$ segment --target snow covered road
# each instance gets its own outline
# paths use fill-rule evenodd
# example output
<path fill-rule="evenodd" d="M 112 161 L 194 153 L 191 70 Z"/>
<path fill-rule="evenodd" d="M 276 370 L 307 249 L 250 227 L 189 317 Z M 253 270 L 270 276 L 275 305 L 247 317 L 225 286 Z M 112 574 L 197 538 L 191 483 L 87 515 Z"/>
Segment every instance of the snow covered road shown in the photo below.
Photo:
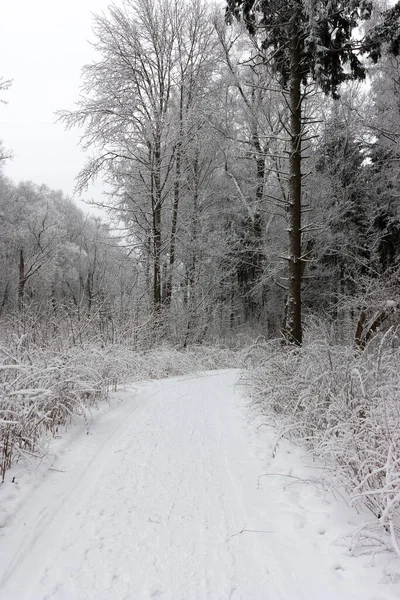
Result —
<path fill-rule="evenodd" d="M 309 485 L 283 487 L 280 477 L 257 478 L 261 474 L 278 468 L 278 472 L 296 458 L 296 450 L 274 462 L 263 443 L 251 436 L 245 410 L 246 399 L 235 385 L 240 373 L 231 370 L 146 383 L 118 392 L 113 408 L 93 420 L 88 435 L 83 431 L 67 446 L 57 462 L 20 508 L 14 520 L 6 526 L 0 539 L 0 600 L 145 600 L 153 598 L 177 600 L 254 600 L 393 600 L 400 597 L 400 584 L 384 577 L 370 557 L 348 557 L 344 548 L 331 543 L 349 530 L 347 517 L 337 520 L 337 505 L 327 500 Z"/>

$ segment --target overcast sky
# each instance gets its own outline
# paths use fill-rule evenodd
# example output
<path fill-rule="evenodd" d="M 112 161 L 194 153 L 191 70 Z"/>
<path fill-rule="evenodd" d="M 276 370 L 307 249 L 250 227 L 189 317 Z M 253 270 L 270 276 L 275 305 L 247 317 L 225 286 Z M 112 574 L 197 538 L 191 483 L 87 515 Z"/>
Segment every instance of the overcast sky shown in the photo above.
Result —
<path fill-rule="evenodd" d="M 111 0 L 69 0 L 65 3 L 54 0 L 0 0 L 0 76 L 13 80 L 12 87 L 2 95 L 8 101 L 7 105 L 0 104 L 0 139 L 14 154 L 14 159 L 5 165 L 5 173 L 16 181 L 27 179 L 39 183 L 45 183 L 53 188 L 62 190 L 71 196 L 74 186 L 74 179 L 83 166 L 84 158 L 77 145 L 79 134 L 77 130 L 67 132 L 60 123 L 56 123 L 55 110 L 72 108 L 79 95 L 81 67 L 92 59 L 94 54 L 88 40 L 92 39 L 92 12 L 99 13 L 105 10 Z M 101 200 L 101 181 L 83 197 Z"/>
<path fill-rule="evenodd" d="M 0 0 L 0 75 L 7 79 L 13 79 L 12 87 L 2 95 L 8 104 L 0 104 L 0 137 L 6 148 L 13 151 L 14 157 L 4 168 L 5 174 L 16 181 L 26 179 L 62 190 L 68 195 L 72 194 L 75 177 L 83 165 L 84 157 L 77 146 L 79 131 L 66 132 L 61 124 L 56 122 L 55 111 L 72 107 L 79 94 L 81 67 L 93 57 L 94 53 L 88 41 L 93 38 L 91 31 L 93 12 L 98 13 L 104 11 L 111 0 L 69 0 L 63 3 L 52 0 Z M 101 183 L 85 196 L 101 197 Z"/>

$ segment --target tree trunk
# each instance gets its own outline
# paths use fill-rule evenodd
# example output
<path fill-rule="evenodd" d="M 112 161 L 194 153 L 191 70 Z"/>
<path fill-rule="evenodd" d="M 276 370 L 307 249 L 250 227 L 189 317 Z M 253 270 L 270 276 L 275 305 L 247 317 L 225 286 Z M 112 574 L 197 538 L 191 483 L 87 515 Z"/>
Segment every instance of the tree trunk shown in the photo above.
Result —
<path fill-rule="evenodd" d="M 154 258 L 153 281 L 153 301 L 156 312 L 159 312 L 161 305 L 161 207 L 158 203 L 155 207 L 153 217 L 154 239 Z"/>
<path fill-rule="evenodd" d="M 153 201 L 153 303 L 155 312 L 159 313 L 161 309 L 162 294 L 161 293 L 161 248 L 162 244 L 161 233 L 161 212 L 162 208 L 161 187 L 161 152 L 159 136 L 157 133 L 155 145 L 154 160 L 154 171 L 153 176 L 154 182 L 152 203 Z"/>
<path fill-rule="evenodd" d="M 195 291 L 197 260 L 197 235 L 198 221 L 199 177 L 200 175 L 198 150 L 196 150 L 193 165 L 193 202 L 192 225 L 191 237 L 192 243 L 192 253 L 189 266 L 186 271 L 186 293 L 188 313 L 188 318 L 186 334 L 184 340 L 183 347 L 186 348 L 188 343 L 189 338 L 196 321 L 196 307 L 194 295 Z"/>
<path fill-rule="evenodd" d="M 171 231 L 169 259 L 169 270 L 165 287 L 165 291 L 164 304 L 168 306 L 171 304 L 172 294 L 172 284 L 173 272 L 175 261 L 176 237 L 181 184 L 181 155 L 182 151 L 183 129 L 183 86 L 181 86 L 180 95 L 179 126 L 179 138 L 176 147 L 175 174 L 174 189 L 174 194 Z"/>
<path fill-rule="evenodd" d="M 25 275 L 25 267 L 24 254 L 22 249 L 20 249 L 19 270 L 18 294 L 18 304 L 21 305 L 23 301 L 24 296 L 25 286 L 27 279 Z"/>
<path fill-rule="evenodd" d="M 4 289 L 3 297 L 0 308 L 0 316 L 2 315 L 4 307 L 5 307 L 8 301 L 9 293 L 9 282 L 7 282 Z"/>
<path fill-rule="evenodd" d="M 299 32 L 294 21 L 291 42 L 290 87 L 289 97 L 290 109 L 290 147 L 289 170 L 289 202 L 287 210 L 288 231 L 289 237 L 288 283 L 287 314 L 284 335 L 289 343 L 301 345 L 302 341 L 301 284 L 302 277 L 301 242 L 301 188 L 302 184 L 301 165 L 301 127 L 302 123 L 301 106 L 301 58 Z"/>
<path fill-rule="evenodd" d="M 253 255 L 252 260 L 253 280 L 251 283 L 251 287 L 253 294 L 253 305 L 258 308 L 259 316 L 261 315 L 262 294 L 258 301 L 254 297 L 254 289 L 260 282 L 263 270 L 263 229 L 262 202 L 264 195 L 265 171 L 265 154 L 259 138 L 257 127 L 253 133 L 253 144 L 257 151 L 256 160 L 257 181 L 256 194 L 256 209 L 253 218 L 253 229 L 252 233 L 253 241 Z"/>

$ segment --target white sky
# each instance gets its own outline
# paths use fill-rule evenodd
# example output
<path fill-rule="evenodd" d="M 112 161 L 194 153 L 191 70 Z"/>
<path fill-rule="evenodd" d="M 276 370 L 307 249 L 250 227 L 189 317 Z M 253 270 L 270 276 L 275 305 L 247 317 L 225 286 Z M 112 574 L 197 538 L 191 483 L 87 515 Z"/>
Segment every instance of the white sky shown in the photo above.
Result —
<path fill-rule="evenodd" d="M 6 164 L 3 172 L 17 182 L 22 179 L 42 183 L 71 195 L 74 187 L 74 179 L 84 163 L 84 154 L 78 149 L 79 130 L 66 132 L 60 123 L 56 123 L 55 110 L 72 108 L 79 95 L 80 68 L 92 59 L 94 52 L 87 40 L 93 39 L 91 32 L 92 14 L 104 11 L 111 0 L 69 0 L 63 3 L 52 0 L 0 0 L 0 75 L 7 79 L 14 79 L 11 88 L 2 94 L 8 105 L 0 104 L 0 137 L 5 147 L 13 152 L 15 158 Z M 94 197 L 101 200 L 101 182 L 83 198 Z"/>

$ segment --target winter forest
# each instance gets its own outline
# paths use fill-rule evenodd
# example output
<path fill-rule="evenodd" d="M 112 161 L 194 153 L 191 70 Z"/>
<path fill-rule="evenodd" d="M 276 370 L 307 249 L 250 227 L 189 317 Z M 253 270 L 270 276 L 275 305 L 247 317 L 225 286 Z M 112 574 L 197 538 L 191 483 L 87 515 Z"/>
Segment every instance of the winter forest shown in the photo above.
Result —
<path fill-rule="evenodd" d="M 87 162 L 75 181 L 77 197 L 94 181 L 102 183 L 103 199 L 92 202 L 106 217 L 82 210 L 71 198 L 39 181 L 13 182 L 1 169 L 12 157 L 13 148 L 0 147 L 0 480 L 6 481 L 14 465 L 44 456 L 50 438 L 99 404 L 118 384 L 150 378 L 162 378 L 210 369 L 240 368 L 251 399 L 251 410 L 273 425 L 278 440 L 288 438 L 306 448 L 312 458 L 327 466 L 331 484 L 345 490 L 350 502 L 369 515 L 349 545 L 371 553 L 382 549 L 400 555 L 400 322 L 398 313 L 400 281 L 400 4 L 369 0 L 228 0 L 215 6 L 205 0 L 116 0 L 104 13 L 94 14 L 92 40 L 97 59 L 81 67 L 81 94 L 72 110 L 60 106 L 56 118 L 68 129 L 78 130 Z M 14 76 L 7 71 L 0 80 L 0 115 Z"/>

